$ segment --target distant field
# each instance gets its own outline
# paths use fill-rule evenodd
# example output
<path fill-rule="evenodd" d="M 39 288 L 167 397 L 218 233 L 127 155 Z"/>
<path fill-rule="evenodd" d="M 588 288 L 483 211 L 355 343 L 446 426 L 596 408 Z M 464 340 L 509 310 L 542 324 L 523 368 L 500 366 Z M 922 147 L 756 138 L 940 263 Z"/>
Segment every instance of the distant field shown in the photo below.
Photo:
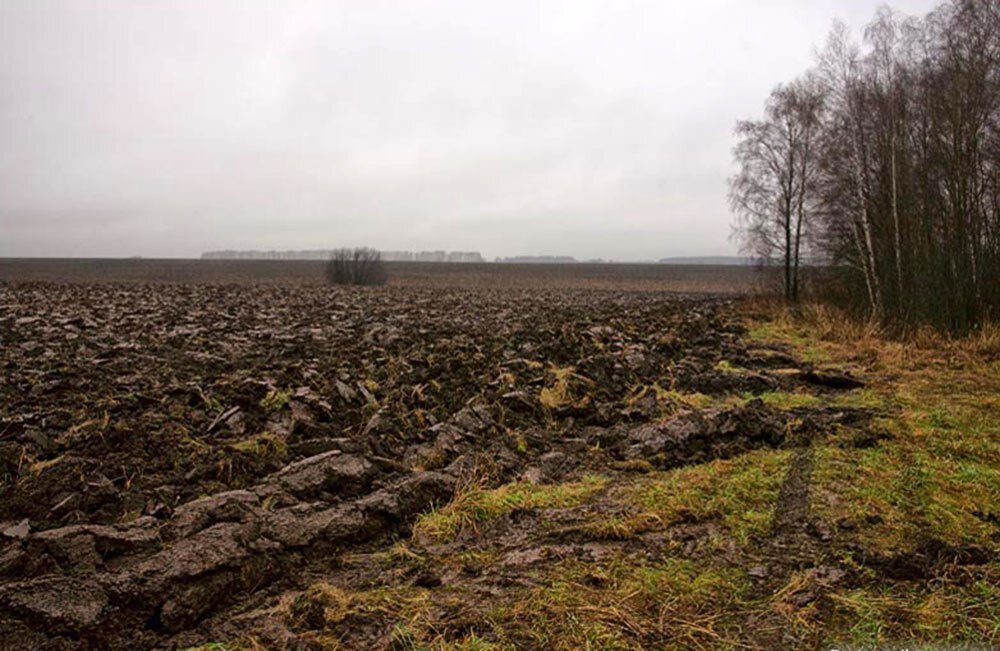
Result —
<path fill-rule="evenodd" d="M 387 262 L 391 284 L 404 286 L 558 288 L 612 289 L 734 294 L 751 291 L 760 280 L 754 269 L 744 266 L 728 265 L 586 264 L 559 264 L 433 263 Z M 0 259 L 0 280 L 15 281 L 90 282 L 134 282 L 224 284 L 323 284 L 323 261 L 307 261 L 106 259 L 15 259 Z"/>

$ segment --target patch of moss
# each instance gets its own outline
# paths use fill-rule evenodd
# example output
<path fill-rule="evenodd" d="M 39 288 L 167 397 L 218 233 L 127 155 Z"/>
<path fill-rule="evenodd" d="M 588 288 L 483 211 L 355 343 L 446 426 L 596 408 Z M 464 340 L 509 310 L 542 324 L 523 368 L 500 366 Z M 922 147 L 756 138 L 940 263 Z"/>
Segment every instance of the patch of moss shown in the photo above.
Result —
<path fill-rule="evenodd" d="M 258 456 L 283 455 L 287 450 L 287 443 L 284 437 L 271 432 L 262 432 L 260 434 L 226 444 L 232 450 Z"/>
<path fill-rule="evenodd" d="M 288 392 L 277 390 L 270 390 L 260 402 L 260 406 L 267 413 L 273 413 L 278 411 L 284 407 L 289 403 L 291 396 Z"/>

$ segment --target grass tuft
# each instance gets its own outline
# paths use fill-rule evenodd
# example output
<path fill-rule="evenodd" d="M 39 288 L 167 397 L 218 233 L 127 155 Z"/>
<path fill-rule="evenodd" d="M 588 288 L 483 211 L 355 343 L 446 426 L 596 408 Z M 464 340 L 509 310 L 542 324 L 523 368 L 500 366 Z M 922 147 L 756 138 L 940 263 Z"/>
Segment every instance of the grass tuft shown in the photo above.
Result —
<path fill-rule="evenodd" d="M 270 390 L 260 402 L 260 406 L 267 413 L 273 413 L 279 411 L 289 403 L 292 394 L 287 392 L 278 390 Z"/>

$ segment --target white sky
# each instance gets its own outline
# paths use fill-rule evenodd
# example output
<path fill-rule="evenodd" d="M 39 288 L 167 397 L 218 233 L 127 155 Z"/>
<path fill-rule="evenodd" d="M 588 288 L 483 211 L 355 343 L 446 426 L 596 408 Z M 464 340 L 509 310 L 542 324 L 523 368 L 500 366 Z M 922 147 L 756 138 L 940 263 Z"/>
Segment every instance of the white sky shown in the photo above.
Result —
<path fill-rule="evenodd" d="M 0 256 L 196 256 L 203 250 L 222 248 L 323 248 L 364 244 L 384 249 L 478 250 L 487 256 L 541 254 L 633 259 L 734 253 L 726 195 L 734 121 L 759 114 L 768 90 L 806 70 L 837 16 L 858 32 L 881 3 L 865 0 L 706 0 L 520 2 L 516 0 L 391 2 L 375 0 L 0 0 Z M 891 5 L 907 13 L 924 13 L 937 4 L 930 0 L 904 0 Z"/>

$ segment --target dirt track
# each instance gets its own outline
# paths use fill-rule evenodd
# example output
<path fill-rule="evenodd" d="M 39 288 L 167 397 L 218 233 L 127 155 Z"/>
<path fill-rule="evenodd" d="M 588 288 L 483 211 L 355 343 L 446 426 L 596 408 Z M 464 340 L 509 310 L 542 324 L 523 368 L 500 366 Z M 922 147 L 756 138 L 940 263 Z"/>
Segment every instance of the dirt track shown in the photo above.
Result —
<path fill-rule="evenodd" d="M 654 544 L 588 538 L 578 511 L 524 512 L 492 534 L 503 561 L 490 570 L 415 572 L 405 563 L 378 565 L 369 560 L 409 534 L 414 518 L 470 484 L 488 487 L 519 480 L 538 486 L 604 477 L 589 509 L 615 516 L 614 505 L 599 498 L 620 477 L 648 468 L 671 468 L 734 456 L 755 448 L 806 448 L 835 428 L 865 432 L 870 414 L 858 409 L 808 408 L 780 412 L 756 400 L 694 405 L 682 397 L 695 394 L 720 398 L 802 387 L 825 393 L 853 378 L 816 372 L 781 351 L 749 347 L 728 298 L 644 292 L 398 288 L 349 290 L 314 287 L 29 283 L 2 285 L 0 320 L 3 346 L 0 427 L 0 648 L 133 648 L 186 646 L 238 637 L 250 626 L 271 646 L 299 645 L 318 620 L 307 604 L 284 615 L 274 608 L 321 577 L 340 585 L 462 585 L 474 606 L 519 589 L 533 563 L 553 555 L 598 558 L 624 546 Z M 336 635 L 347 648 L 380 648 L 390 645 L 395 624 L 390 618 L 346 619 Z M 792 474 L 775 521 L 798 537 L 809 517 Z M 441 616 L 441 625 L 459 635 L 475 623 L 478 611 L 461 608 Z M 445 548 L 474 548 L 460 537 Z"/>

